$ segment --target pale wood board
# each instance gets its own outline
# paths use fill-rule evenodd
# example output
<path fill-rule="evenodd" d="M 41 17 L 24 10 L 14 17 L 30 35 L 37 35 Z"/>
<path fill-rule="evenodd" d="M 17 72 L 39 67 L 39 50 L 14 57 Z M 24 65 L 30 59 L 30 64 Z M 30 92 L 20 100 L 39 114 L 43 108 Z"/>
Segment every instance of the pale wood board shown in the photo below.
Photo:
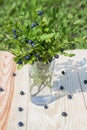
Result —
<path fill-rule="evenodd" d="M 27 118 L 28 112 L 27 114 L 28 110 L 28 107 L 27 107 L 29 103 L 29 72 L 27 64 L 26 66 L 24 66 L 21 70 L 17 70 L 16 73 L 17 74 L 14 87 L 15 89 L 13 99 L 11 112 L 9 121 L 7 130 L 27 130 Z M 18 122 L 22 122 L 24 124 L 23 127 L 20 127 L 18 124 Z M 22 112 L 18 111 L 18 108 L 21 107 L 23 108 L 23 111 Z M 20 91 L 23 91 L 25 94 L 24 95 L 20 95 Z"/>
<path fill-rule="evenodd" d="M 6 52 L 2 51 L 4 52 L 0 52 L 0 87 L 1 87 L 5 90 L 1 92 L 0 93 L 0 130 L 6 130 L 7 128 L 7 126 L 9 119 L 11 109 L 11 105 L 13 100 L 14 87 L 14 83 L 15 77 L 13 77 L 13 73 L 14 73 L 16 69 L 16 65 L 13 61 L 12 58 L 13 60 L 13 55 L 9 54 L 11 53 Z"/>
<path fill-rule="evenodd" d="M 48 109 L 44 109 L 44 107 L 37 106 L 32 103 L 30 99 L 29 88 L 29 67 L 28 65 L 24 66 L 21 70 L 16 70 L 16 64 L 12 61 L 13 56 L 7 52 L 1 52 L 0 55 L 0 78 L 2 87 L 6 87 L 4 88 L 8 91 L 4 91 L 2 94 L 0 91 L 0 105 L 1 103 L 0 110 L 0 118 L 1 116 L 0 123 L 0 130 L 51 130 L 87 130 L 87 111 L 84 100 L 87 101 L 87 92 L 84 88 L 87 86 L 84 86 L 83 81 L 87 76 L 83 74 L 83 80 L 81 76 L 83 72 L 82 69 L 86 68 L 87 62 L 86 60 L 87 50 L 74 50 L 76 51 L 71 51 L 69 52 L 76 53 L 76 56 L 71 58 L 63 56 L 60 56 L 60 58 L 56 60 L 55 65 L 55 79 L 58 86 L 63 85 L 65 89 L 65 91 L 61 92 L 60 90 L 59 94 L 63 93 L 61 94 L 64 96 L 59 98 L 55 101 L 54 101 L 48 105 Z M 60 113 L 65 112 L 69 115 L 67 117 L 63 117 Z M 19 121 L 23 122 L 24 126 L 19 128 L 18 123 Z M 69 94 L 73 94 L 72 95 L 73 98 L 71 100 L 67 98 L 68 93 Z M 18 107 L 21 107 L 19 106 L 23 107 L 23 111 L 21 112 L 18 111 Z M 66 74 L 66 75 L 62 77 L 61 72 L 63 70 L 64 70 Z M 24 91 L 25 95 L 20 96 L 20 91 Z M 13 78 L 12 74 L 14 72 L 18 75 L 14 77 Z M 81 93 L 82 89 L 83 88 L 85 92 Z M 85 62 L 85 68 L 84 66 L 83 68 L 84 64 Z M 81 87 L 81 83 L 82 84 L 82 88 Z M 79 78 L 78 76 L 79 73 Z M 7 112 L 8 114 L 5 113 Z"/>
<path fill-rule="evenodd" d="M 61 84 L 62 85 L 64 86 L 66 91 L 61 94 L 66 95 L 58 99 L 54 102 L 48 105 L 49 108 L 46 111 L 43 107 L 39 107 L 35 105 L 30 102 L 28 105 L 28 111 L 29 109 L 28 116 L 28 126 L 29 130 L 37 130 L 35 129 L 42 130 L 82 130 L 82 129 L 86 130 L 87 128 L 87 111 L 85 107 L 83 96 L 81 91 L 81 87 L 79 81 L 77 73 L 77 64 L 78 60 L 76 57 L 76 56 L 70 59 L 69 57 L 60 56 L 60 58 L 57 62 L 56 60 L 56 77 L 58 77 L 58 86 L 59 88 Z M 66 73 L 66 75 L 65 77 L 64 75 L 62 79 L 61 72 L 63 69 Z M 69 115 L 67 117 L 63 117 L 61 114 L 63 113 L 61 112 L 65 112 Z M 67 95 L 70 94 L 74 97 L 71 100 L 67 98 Z M 72 61 L 75 59 L 75 62 Z M 57 67 L 57 63 L 58 61 L 58 65 Z M 87 54 L 87 51 L 86 52 Z"/>

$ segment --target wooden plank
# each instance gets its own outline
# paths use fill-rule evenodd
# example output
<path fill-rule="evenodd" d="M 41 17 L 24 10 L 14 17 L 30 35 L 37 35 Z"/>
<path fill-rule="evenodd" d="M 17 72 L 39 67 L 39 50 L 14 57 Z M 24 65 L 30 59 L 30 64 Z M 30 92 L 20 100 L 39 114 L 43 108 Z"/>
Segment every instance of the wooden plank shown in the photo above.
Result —
<path fill-rule="evenodd" d="M 60 62 L 58 59 L 57 63 L 58 62 L 57 72 L 59 69 L 58 76 L 56 73 L 56 75 L 58 79 L 61 78 L 58 81 L 58 86 L 59 88 L 61 84 L 62 85 L 64 86 L 66 91 L 63 92 L 63 97 L 59 98 L 55 101 L 51 103 L 48 105 L 48 109 L 45 109 L 42 107 L 34 105 L 31 101 L 29 101 L 28 108 L 28 113 L 27 126 L 27 130 L 36 130 L 34 129 L 43 130 L 80 130 L 84 129 L 85 130 L 87 129 L 87 124 L 86 126 L 87 120 L 87 112 L 85 108 L 84 100 L 82 94 L 80 85 L 77 73 L 75 67 L 73 67 L 73 63 L 75 65 L 73 62 L 73 58 L 71 59 L 69 58 L 60 57 Z M 62 78 L 62 77 L 60 74 L 63 69 L 66 71 L 66 76 Z M 61 112 L 65 112 L 69 115 L 67 117 L 63 117 L 61 114 L 63 113 Z M 67 94 L 71 94 L 73 97 L 71 100 L 67 98 Z M 64 58 L 64 60 L 62 59 Z M 68 63 L 67 61 L 68 59 Z"/>
<path fill-rule="evenodd" d="M 80 81 L 80 85 L 82 90 L 84 102 L 85 103 L 85 107 L 87 110 L 87 84 L 84 84 L 84 80 L 87 80 L 87 61 L 85 65 L 83 66 L 85 67 L 80 68 L 80 71 L 78 68 L 78 76 Z"/>
<path fill-rule="evenodd" d="M 27 121 L 27 113 L 28 115 L 27 111 L 28 113 L 27 108 L 28 103 L 29 105 L 29 74 L 28 67 L 27 65 L 25 66 L 20 70 L 17 70 L 16 72 L 17 76 L 16 77 L 14 89 L 14 93 L 12 105 L 11 112 L 10 116 L 7 130 L 27 130 L 27 123 L 26 125 Z M 21 122 L 23 123 L 23 126 L 19 126 L 18 123 Z M 24 109 L 21 111 L 19 111 L 18 108 L 21 107 Z M 23 91 L 24 93 L 24 95 L 22 95 L 21 96 L 20 91 Z"/>
<path fill-rule="evenodd" d="M 55 62 L 56 66 L 55 71 L 55 75 L 54 79 L 59 82 L 56 82 L 58 88 L 62 85 L 64 86 L 65 90 L 66 91 L 59 91 L 60 96 L 54 101 L 48 105 L 48 109 L 44 109 L 44 107 L 40 107 L 33 104 L 30 99 L 29 88 L 29 70 L 28 65 L 24 66 L 21 70 L 16 70 L 16 66 L 12 59 L 13 57 L 12 55 L 7 52 L 4 52 L 4 56 L 2 52 L 0 54 L 0 84 L 6 90 L 2 92 L 0 92 L 0 130 L 37 130 L 83 130 L 81 129 L 87 130 L 87 109 L 86 111 L 84 100 L 78 75 L 77 70 L 78 72 L 86 66 L 83 65 L 86 60 L 83 52 L 82 50 L 82 54 L 80 50 L 76 50 L 71 52 L 76 53 L 76 56 L 72 58 L 62 56 Z M 17 126 L 19 121 L 23 122 L 24 125 L 21 127 Z M 65 112 L 69 115 L 66 117 L 62 117 L 62 112 Z M 69 95 L 70 93 L 73 97 L 71 100 L 67 98 L 68 93 Z M 62 78 L 61 71 L 64 70 L 66 74 Z M 15 70 L 16 74 L 16 80 L 12 75 L 12 74 Z M 18 109 L 19 107 L 23 107 L 23 111 L 19 112 Z M 20 91 L 22 91 L 26 94 L 20 95 Z M 6 58 L 6 61 L 2 60 Z M 84 82 L 82 81 L 81 81 L 82 84 Z M 14 86 L 14 82 L 15 80 L 15 84 Z M 80 68 L 83 66 L 85 66 L 84 67 Z M 84 51 L 86 53 L 87 51 Z M 63 96 L 60 95 L 62 94 Z"/>
<path fill-rule="evenodd" d="M 3 91 L 0 91 L 0 130 L 6 130 L 7 128 L 7 126 L 10 114 L 12 101 L 13 99 L 14 87 L 14 83 L 15 77 L 13 77 L 13 72 L 15 72 L 16 68 L 16 64 L 14 63 L 12 59 L 13 59 L 13 55 L 9 54 L 11 53 L 6 52 L 2 51 L 4 52 L 0 52 L 0 88 L 3 88 Z"/>
<path fill-rule="evenodd" d="M 67 92 L 70 92 L 63 98 L 65 99 L 61 100 L 62 104 L 62 111 L 60 112 L 65 111 L 68 115 L 64 121 L 64 123 L 62 118 L 60 122 L 61 126 L 59 129 L 60 130 L 82 130 L 82 129 L 86 130 L 87 128 L 86 122 L 87 120 L 87 114 L 86 114 L 87 112 L 85 108 L 85 106 L 81 90 L 79 83 L 79 81 L 78 77 L 77 72 L 74 71 L 76 70 L 71 70 L 68 74 L 67 72 L 67 77 L 65 85 L 65 90 L 66 88 Z M 69 94 L 72 95 L 72 99 L 69 99 L 67 98 L 68 95 Z M 61 123 L 62 121 L 63 123 Z"/>
<path fill-rule="evenodd" d="M 87 80 L 87 50 L 82 50 L 84 51 L 80 50 L 76 51 L 78 50 L 74 51 L 76 55 L 73 59 L 75 67 L 77 68 L 77 74 L 79 79 L 80 85 L 82 92 L 85 106 L 86 110 L 87 108 L 87 84 L 84 84 L 84 80 Z"/>
<path fill-rule="evenodd" d="M 87 86 L 86 88 L 87 85 L 84 84 L 84 80 L 87 79 L 87 75 L 86 77 L 87 73 L 87 50 L 76 50 L 72 51 L 69 51 L 76 54 L 76 56 L 72 58 L 71 58 L 70 62 L 73 64 L 74 68 L 77 68 L 77 74 L 79 79 L 80 85 L 82 91 L 84 102 L 86 108 L 87 110 L 87 88 L 86 90 Z"/>

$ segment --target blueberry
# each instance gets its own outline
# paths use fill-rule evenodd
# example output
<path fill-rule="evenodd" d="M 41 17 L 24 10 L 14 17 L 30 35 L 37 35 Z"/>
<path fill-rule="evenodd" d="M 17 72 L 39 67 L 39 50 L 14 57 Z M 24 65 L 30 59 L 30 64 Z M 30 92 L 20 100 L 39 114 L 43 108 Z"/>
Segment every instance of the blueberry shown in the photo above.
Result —
<path fill-rule="evenodd" d="M 16 76 L 16 73 L 13 73 L 13 76 Z"/>
<path fill-rule="evenodd" d="M 18 37 L 15 33 L 13 36 L 14 39 L 17 39 Z"/>
<path fill-rule="evenodd" d="M 38 25 L 35 21 L 31 26 L 31 28 L 33 28 L 37 26 Z"/>
<path fill-rule="evenodd" d="M 42 15 L 43 13 L 43 11 L 38 11 L 37 13 L 38 15 Z"/>
<path fill-rule="evenodd" d="M 34 42 L 32 40 L 28 40 L 28 43 L 31 44 Z"/>
<path fill-rule="evenodd" d="M 67 115 L 67 113 L 66 112 L 62 112 L 62 116 L 66 117 Z"/>
<path fill-rule="evenodd" d="M 44 109 L 48 109 L 48 106 L 46 105 L 44 105 Z"/>
<path fill-rule="evenodd" d="M 22 122 L 18 122 L 18 124 L 21 128 L 24 124 Z"/>
<path fill-rule="evenodd" d="M 35 55 L 38 59 L 39 55 L 37 52 Z"/>
<path fill-rule="evenodd" d="M 16 33 L 16 29 L 13 29 L 12 32 L 15 33 Z"/>
<path fill-rule="evenodd" d="M 64 75 L 65 75 L 65 72 L 64 71 L 60 72 Z"/>
<path fill-rule="evenodd" d="M 1 92 L 4 91 L 4 90 L 1 86 L 0 89 Z"/>
<path fill-rule="evenodd" d="M 72 95 L 68 95 L 68 99 L 72 99 Z"/>
<path fill-rule="evenodd" d="M 48 60 L 50 61 L 48 62 L 52 62 L 52 58 Z"/>
<path fill-rule="evenodd" d="M 56 56 L 55 54 L 55 58 L 59 58 L 59 57 L 58 53 Z"/>
<path fill-rule="evenodd" d="M 64 90 L 64 87 L 62 86 L 60 86 L 60 90 Z"/>
<path fill-rule="evenodd" d="M 40 57 L 37 58 L 39 59 L 37 60 L 42 61 L 42 58 Z"/>
<path fill-rule="evenodd" d="M 27 60 L 31 59 L 30 58 L 30 55 L 26 55 L 25 58 Z"/>
<path fill-rule="evenodd" d="M 24 108 L 20 107 L 19 106 L 18 111 L 22 112 L 20 111 L 23 111 L 23 109 Z"/>
<path fill-rule="evenodd" d="M 63 54 L 64 50 L 62 47 L 60 50 Z"/>
<path fill-rule="evenodd" d="M 19 59 L 17 63 L 20 64 L 22 64 L 23 63 L 21 59 Z"/>
<path fill-rule="evenodd" d="M 87 80 L 84 80 L 84 84 L 87 84 Z"/>
<path fill-rule="evenodd" d="M 24 95 L 25 93 L 22 91 L 20 91 L 20 95 Z"/>
<path fill-rule="evenodd" d="M 36 44 L 34 43 L 30 44 L 33 46 Z"/>
<path fill-rule="evenodd" d="M 29 50 L 29 48 L 26 48 L 26 50 Z"/>

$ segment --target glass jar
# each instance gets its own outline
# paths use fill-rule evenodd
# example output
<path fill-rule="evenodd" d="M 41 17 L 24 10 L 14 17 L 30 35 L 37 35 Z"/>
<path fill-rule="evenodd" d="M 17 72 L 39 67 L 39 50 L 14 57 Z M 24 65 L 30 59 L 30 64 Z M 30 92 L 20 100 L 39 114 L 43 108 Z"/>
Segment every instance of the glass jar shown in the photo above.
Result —
<path fill-rule="evenodd" d="M 46 64 L 45 64 L 42 62 L 36 62 L 32 65 L 30 65 L 29 74 L 30 91 L 30 95 L 31 99 L 32 102 L 37 105 L 42 105 L 40 106 L 44 105 L 48 105 L 51 101 L 52 94 L 51 89 L 53 85 L 53 81 L 54 67 L 54 61 L 53 61 L 51 62 L 50 62 Z"/>

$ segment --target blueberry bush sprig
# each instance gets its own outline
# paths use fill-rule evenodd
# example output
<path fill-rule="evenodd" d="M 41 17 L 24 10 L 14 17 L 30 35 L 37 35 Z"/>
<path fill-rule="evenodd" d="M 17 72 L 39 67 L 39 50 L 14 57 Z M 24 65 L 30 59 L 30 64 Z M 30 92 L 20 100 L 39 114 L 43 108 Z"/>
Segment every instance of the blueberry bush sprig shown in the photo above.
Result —
<path fill-rule="evenodd" d="M 41 10 L 36 9 L 36 11 L 32 12 L 31 17 L 24 18 L 26 17 L 23 16 L 19 17 L 9 22 L 5 22 L 4 25 L 6 27 L 4 36 L 5 38 L 5 49 L 14 54 L 14 59 L 17 64 L 18 64 L 18 68 L 20 68 L 24 65 L 30 63 L 28 64 L 32 64 L 35 62 L 44 62 L 44 64 L 46 64 L 50 62 L 54 59 L 60 58 L 58 54 L 70 55 L 64 52 L 66 51 L 63 50 L 72 49 L 73 49 L 74 43 L 74 39 L 73 39 L 69 36 L 66 35 L 66 28 L 65 27 L 66 26 L 62 25 L 64 23 L 61 23 L 57 30 L 56 25 L 55 25 L 51 22 L 52 18 L 44 14 L 46 13 Z M 62 28 L 63 26 L 65 28 Z M 64 51 L 61 51 L 62 50 Z"/>

